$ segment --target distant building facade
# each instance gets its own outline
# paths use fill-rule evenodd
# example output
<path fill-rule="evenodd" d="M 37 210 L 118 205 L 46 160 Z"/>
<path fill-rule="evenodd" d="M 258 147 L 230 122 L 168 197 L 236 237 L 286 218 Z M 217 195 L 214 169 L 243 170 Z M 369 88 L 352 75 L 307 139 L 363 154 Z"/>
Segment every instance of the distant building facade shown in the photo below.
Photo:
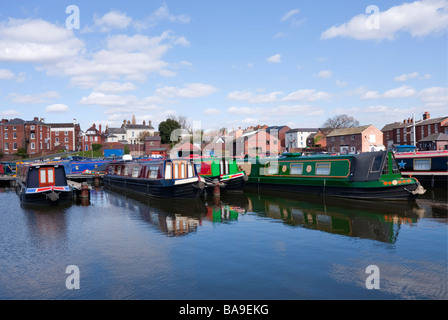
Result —
<path fill-rule="evenodd" d="M 367 152 L 379 150 L 384 150 L 383 139 L 383 133 L 373 125 L 364 125 L 366 126 L 361 126 L 350 128 L 335 129 L 326 136 L 327 152 L 333 152 L 342 154 Z"/>

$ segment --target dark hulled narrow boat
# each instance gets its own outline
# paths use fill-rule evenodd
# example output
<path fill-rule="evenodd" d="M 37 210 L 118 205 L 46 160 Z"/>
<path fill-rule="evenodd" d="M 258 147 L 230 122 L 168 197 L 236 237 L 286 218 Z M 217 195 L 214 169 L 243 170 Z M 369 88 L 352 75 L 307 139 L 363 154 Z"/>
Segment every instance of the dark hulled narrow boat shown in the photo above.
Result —
<path fill-rule="evenodd" d="M 447 189 L 448 187 L 448 150 L 432 151 L 417 151 L 414 146 L 397 146 L 395 149 L 395 157 L 398 163 L 399 168 L 403 176 L 411 176 L 417 178 L 424 187 L 437 187 Z"/>
<path fill-rule="evenodd" d="M 341 197 L 361 199 L 406 200 L 415 199 L 425 191 L 416 179 L 402 176 L 398 168 L 392 152 L 382 151 L 334 156 L 325 155 L 307 156 L 288 156 L 272 159 L 267 158 L 257 159 L 246 172 L 250 172 L 247 184 L 251 187 L 262 189 L 318 194 Z"/>
<path fill-rule="evenodd" d="M 73 189 L 68 185 L 65 173 L 64 167 L 58 164 L 36 163 L 25 163 L 17 166 L 16 188 L 22 202 L 28 204 L 58 204 L 70 202 L 73 198 Z"/>
<path fill-rule="evenodd" d="M 198 199 L 202 194 L 204 187 L 204 183 L 197 173 L 192 160 L 163 160 L 137 161 L 123 161 L 110 163 L 103 178 L 103 184 L 106 186 L 114 187 L 159 198 Z"/>

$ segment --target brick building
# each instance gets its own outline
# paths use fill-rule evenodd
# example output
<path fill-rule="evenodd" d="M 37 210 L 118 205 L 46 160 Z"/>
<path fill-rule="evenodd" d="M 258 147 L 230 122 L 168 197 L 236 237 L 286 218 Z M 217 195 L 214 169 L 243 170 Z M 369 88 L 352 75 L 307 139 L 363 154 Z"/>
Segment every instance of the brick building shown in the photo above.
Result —
<path fill-rule="evenodd" d="M 60 150 L 62 149 L 68 151 L 81 151 L 82 143 L 81 145 L 82 139 L 80 125 L 75 121 L 72 123 L 50 123 L 51 131 L 50 141 L 52 150 Z"/>
<path fill-rule="evenodd" d="M 326 135 L 327 152 L 336 152 L 342 154 L 367 152 L 384 149 L 383 140 L 383 133 L 373 125 L 366 125 L 357 127 L 349 128 L 335 129 Z"/>
<path fill-rule="evenodd" d="M 100 123 L 97 130 L 96 125 L 94 122 L 93 125 L 88 129 L 86 131 L 83 135 L 82 140 L 82 150 L 87 151 L 91 150 L 93 144 L 101 144 L 106 141 L 105 140 L 105 136 L 103 132 L 102 131 L 102 126 Z"/>
<path fill-rule="evenodd" d="M 420 146 L 419 141 L 437 133 L 448 134 L 448 116 L 436 118 L 431 118 L 429 112 L 425 112 L 420 120 L 415 120 L 415 126 L 412 118 L 405 119 L 401 122 L 396 122 L 385 125 L 381 130 L 383 133 L 383 144 L 389 148 L 399 145 L 415 145 Z M 415 127 L 415 141 L 414 141 L 414 125 Z"/>

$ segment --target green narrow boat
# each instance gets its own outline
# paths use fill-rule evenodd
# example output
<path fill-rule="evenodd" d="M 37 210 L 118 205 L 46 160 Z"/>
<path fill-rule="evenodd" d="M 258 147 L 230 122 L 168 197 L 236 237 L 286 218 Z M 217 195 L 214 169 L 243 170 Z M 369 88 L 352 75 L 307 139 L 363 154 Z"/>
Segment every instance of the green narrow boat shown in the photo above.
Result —
<path fill-rule="evenodd" d="M 202 158 L 195 158 L 196 169 L 200 176 L 206 180 L 206 184 L 209 188 L 213 188 L 215 184 L 219 184 L 221 186 L 221 190 L 225 192 L 243 192 L 246 182 L 248 178 L 245 172 L 238 165 L 235 159 L 227 157 L 214 158 L 212 157 L 206 157 Z"/>
<path fill-rule="evenodd" d="M 297 154 L 286 154 L 279 158 L 256 158 L 253 163 L 247 162 L 241 165 L 250 176 L 246 185 L 250 188 L 307 193 L 361 199 L 413 200 L 426 191 L 414 177 L 402 177 L 392 152 L 384 151 L 356 154 L 338 155 L 339 156 L 325 155 L 305 156 Z"/>

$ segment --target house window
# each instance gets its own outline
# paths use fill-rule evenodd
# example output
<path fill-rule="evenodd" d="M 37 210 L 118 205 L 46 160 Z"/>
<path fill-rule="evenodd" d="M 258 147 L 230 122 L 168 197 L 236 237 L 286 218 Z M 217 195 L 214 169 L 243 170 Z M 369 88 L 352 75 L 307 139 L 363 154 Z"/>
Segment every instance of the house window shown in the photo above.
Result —
<path fill-rule="evenodd" d="M 68 143 L 69 141 L 68 137 L 65 137 L 65 143 Z"/>
<path fill-rule="evenodd" d="M 34 130 L 35 128 L 34 124 L 33 126 L 32 124 L 30 127 L 31 130 Z"/>
<path fill-rule="evenodd" d="M 67 135 L 68 135 L 68 131 L 65 131 L 64 134 Z"/>
<path fill-rule="evenodd" d="M 300 163 L 296 164 L 291 164 L 290 167 L 290 174 L 295 175 L 299 175 L 303 173 L 303 163 Z"/>
<path fill-rule="evenodd" d="M 31 149 L 35 149 L 35 144 L 33 141 L 31 144 Z"/>
<path fill-rule="evenodd" d="M 13 139 L 17 139 L 17 133 L 15 132 L 13 132 Z"/>
<path fill-rule="evenodd" d="M 316 174 L 319 175 L 329 175 L 330 173 L 330 163 L 316 163 Z"/>
<path fill-rule="evenodd" d="M 424 126 L 421 126 L 421 138 L 424 138 Z"/>
<path fill-rule="evenodd" d="M 30 139 L 34 140 L 35 138 L 35 134 L 33 133 L 30 134 Z"/>
<path fill-rule="evenodd" d="M 351 135 L 351 140 L 355 140 L 355 135 Z"/>
<path fill-rule="evenodd" d="M 59 135 L 59 131 L 56 131 L 55 134 L 57 137 Z"/>
<path fill-rule="evenodd" d="M 431 125 L 428 125 L 428 136 L 431 135 Z"/>
<path fill-rule="evenodd" d="M 13 126 L 13 130 L 16 130 L 16 126 Z"/>
<path fill-rule="evenodd" d="M 55 142 L 59 142 L 59 138 L 57 136 L 55 139 Z"/>
<path fill-rule="evenodd" d="M 5 139 L 8 139 L 8 132 L 5 132 Z"/>
<path fill-rule="evenodd" d="M 334 142 L 335 140 L 335 138 L 333 137 L 331 137 L 331 141 Z"/>
<path fill-rule="evenodd" d="M 9 143 L 5 143 L 5 150 L 9 150 Z"/>
<path fill-rule="evenodd" d="M 17 144 L 15 141 L 13 144 L 13 150 L 17 150 Z"/>
<path fill-rule="evenodd" d="M 340 139 L 342 141 L 346 140 L 345 139 L 345 136 L 341 136 Z"/>
<path fill-rule="evenodd" d="M 431 166 L 431 162 L 430 159 L 415 159 L 414 162 L 414 170 L 430 170 Z"/>

